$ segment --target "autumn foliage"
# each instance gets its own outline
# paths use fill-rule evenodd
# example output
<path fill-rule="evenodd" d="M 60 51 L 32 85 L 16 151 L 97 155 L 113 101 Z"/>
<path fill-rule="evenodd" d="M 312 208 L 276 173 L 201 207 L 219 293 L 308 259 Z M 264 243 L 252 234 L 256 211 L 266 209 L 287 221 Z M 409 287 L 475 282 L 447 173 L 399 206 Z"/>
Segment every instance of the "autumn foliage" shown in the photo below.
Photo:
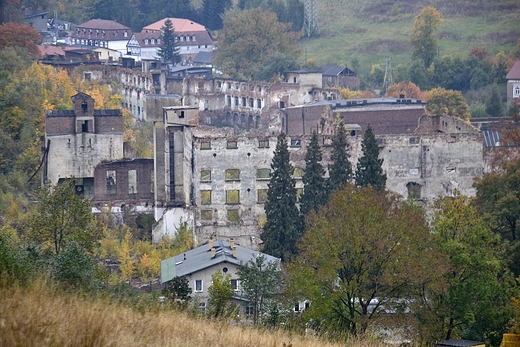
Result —
<path fill-rule="evenodd" d="M 399 98 L 402 94 L 406 98 L 411 98 L 421 100 L 426 100 L 426 95 L 417 85 L 412 82 L 407 82 L 403 81 L 392 85 L 388 87 L 385 97 Z"/>
<path fill-rule="evenodd" d="M 34 27 L 27 25 L 23 25 L 11 22 L 7 22 L 0 25 L 0 50 L 10 46 L 17 46 L 25 48 L 31 56 L 36 57 L 39 55 L 39 51 L 37 45 L 41 42 L 42 38 L 41 36 Z"/>

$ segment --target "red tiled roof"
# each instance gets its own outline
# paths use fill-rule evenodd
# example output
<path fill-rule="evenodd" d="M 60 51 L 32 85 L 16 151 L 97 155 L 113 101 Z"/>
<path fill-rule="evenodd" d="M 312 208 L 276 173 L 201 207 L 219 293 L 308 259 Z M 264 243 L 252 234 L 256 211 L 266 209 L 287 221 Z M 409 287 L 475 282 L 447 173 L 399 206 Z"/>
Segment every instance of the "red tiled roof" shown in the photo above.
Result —
<path fill-rule="evenodd" d="M 517 60 L 514 65 L 509 72 L 506 77 L 506 79 L 520 79 L 520 60 Z"/>
<path fill-rule="evenodd" d="M 40 56 L 51 55 L 59 55 L 64 56 L 65 54 L 64 48 L 60 46 L 48 45 L 39 45 L 38 47 L 40 54 Z"/>
<path fill-rule="evenodd" d="M 147 26 L 142 29 L 142 32 L 145 32 L 147 30 L 154 30 L 159 31 L 164 26 L 164 22 L 168 19 L 171 20 L 176 33 L 176 34 L 189 33 L 195 32 L 206 31 L 206 28 L 202 25 L 193 21 L 187 19 L 177 18 L 165 18 L 161 20 Z"/>

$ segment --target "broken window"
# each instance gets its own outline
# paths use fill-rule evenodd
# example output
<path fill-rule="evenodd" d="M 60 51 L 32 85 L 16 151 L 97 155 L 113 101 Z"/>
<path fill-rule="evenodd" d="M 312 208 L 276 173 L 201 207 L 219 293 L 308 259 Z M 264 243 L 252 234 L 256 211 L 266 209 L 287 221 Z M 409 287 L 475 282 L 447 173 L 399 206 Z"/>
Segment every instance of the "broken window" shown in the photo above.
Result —
<path fill-rule="evenodd" d="M 116 171 L 107 171 L 106 174 L 106 186 L 107 194 L 109 195 L 116 194 Z"/>
<path fill-rule="evenodd" d="M 239 98 L 235 96 L 234 98 L 235 102 L 235 106 L 239 106 Z"/>
<path fill-rule="evenodd" d="M 257 99 L 257 108 L 260 109 L 261 109 L 262 105 L 261 104 L 261 99 Z"/>
<path fill-rule="evenodd" d="M 258 189 L 257 192 L 257 202 L 262 203 L 266 202 L 267 199 L 267 195 L 268 189 Z"/>
<path fill-rule="evenodd" d="M 239 190 L 226 190 L 226 204 L 239 204 L 240 202 L 240 197 Z"/>
<path fill-rule="evenodd" d="M 200 180 L 203 181 L 211 181 L 211 170 L 201 170 L 201 175 Z"/>
<path fill-rule="evenodd" d="M 229 96 L 226 96 L 226 105 L 230 107 L 231 107 L 231 96 L 227 95 Z"/>
<path fill-rule="evenodd" d="M 237 146 L 237 141 L 227 141 L 227 149 L 235 149 L 239 148 Z"/>
<path fill-rule="evenodd" d="M 264 139 L 260 140 L 259 138 L 259 143 L 258 147 L 261 148 L 268 148 L 269 146 L 269 141 L 268 139 Z"/>
<path fill-rule="evenodd" d="M 260 168 L 262 169 L 257 169 L 257 178 L 260 179 L 270 179 L 270 176 L 271 170 L 267 168 Z"/>
<path fill-rule="evenodd" d="M 414 200 L 416 199 L 420 199 L 421 197 L 421 185 L 415 182 L 410 182 L 406 185 L 408 192 L 408 199 Z"/>
<path fill-rule="evenodd" d="M 210 210 L 201 210 L 201 220 L 207 220 L 211 221 L 212 219 L 212 214 L 213 210 L 209 209 Z"/>
<path fill-rule="evenodd" d="M 81 105 L 82 109 L 82 112 L 86 113 L 88 110 L 88 106 L 87 102 L 83 102 Z"/>
<path fill-rule="evenodd" d="M 235 209 L 233 210 L 227 210 L 227 215 L 228 221 L 233 222 L 236 224 L 240 223 L 239 222 L 239 211 Z"/>
<path fill-rule="evenodd" d="M 242 98 L 242 107 L 246 107 L 247 105 L 247 98 L 243 97 Z"/>
<path fill-rule="evenodd" d="M 201 204 L 203 205 L 207 205 L 211 204 L 211 190 L 201 190 Z"/>
<path fill-rule="evenodd" d="M 200 148 L 203 149 L 211 149 L 211 141 L 209 140 L 203 140 L 201 143 Z"/>
<path fill-rule="evenodd" d="M 82 123 L 82 132 L 84 133 L 88 133 L 89 131 L 88 120 L 84 120 Z"/>
<path fill-rule="evenodd" d="M 128 173 L 128 193 L 131 194 L 136 194 L 138 193 L 137 178 L 137 171 L 135 170 L 129 170 Z"/>
<path fill-rule="evenodd" d="M 293 139 L 295 140 L 291 140 L 291 146 L 294 147 L 300 147 L 301 145 L 301 140 L 297 139 Z"/>
<path fill-rule="evenodd" d="M 239 180 L 240 178 L 240 171 L 237 169 L 229 169 L 225 171 L 225 177 L 226 181 L 231 180 Z"/>
<path fill-rule="evenodd" d="M 249 99 L 249 105 L 250 103 L 249 107 L 251 108 L 254 108 L 254 99 L 252 98 Z"/>

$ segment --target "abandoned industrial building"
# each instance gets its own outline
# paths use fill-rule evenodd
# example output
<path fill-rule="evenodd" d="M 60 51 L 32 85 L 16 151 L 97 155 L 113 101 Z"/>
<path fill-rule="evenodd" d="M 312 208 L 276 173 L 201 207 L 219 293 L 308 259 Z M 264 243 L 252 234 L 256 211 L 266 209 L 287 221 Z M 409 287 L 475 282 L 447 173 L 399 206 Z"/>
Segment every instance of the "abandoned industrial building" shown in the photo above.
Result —
<path fill-rule="evenodd" d="M 73 111 L 47 111 L 46 116 L 46 137 L 48 144 L 44 178 L 54 183 L 62 179 L 75 177 L 79 191 L 91 199 L 94 210 L 100 211 L 109 206 L 117 214 L 126 209 L 136 213 L 153 213 L 156 221 L 152 234 L 153 241 L 158 242 L 163 236 L 174 236 L 179 225 L 185 222 L 193 229 L 196 244 L 204 243 L 213 237 L 236 240 L 237 244 L 257 250 L 261 243 L 259 236 L 265 220 L 264 207 L 274 150 L 279 132 L 287 133 L 298 193 L 302 193 L 306 146 L 313 131 L 319 133 L 324 154 L 323 167 L 327 168 L 330 156 L 330 148 L 337 117 L 341 117 L 349 130 L 350 160 L 354 166 L 361 155 L 361 142 L 364 131 L 370 123 L 376 134 L 387 179 L 387 188 L 400 194 L 426 203 L 442 195 L 452 195 L 456 190 L 466 195 L 474 195 L 473 180 L 484 173 L 483 137 L 480 130 L 462 120 L 446 116 L 428 116 L 424 114 L 425 103 L 420 100 L 401 98 L 342 100 L 336 88 L 322 88 L 322 72 L 291 72 L 286 82 L 272 83 L 244 81 L 207 77 L 208 70 L 203 68 L 178 68 L 179 77 L 167 77 L 169 94 L 141 94 L 144 119 L 154 124 L 154 159 L 134 159 L 124 153 L 121 110 L 93 110 L 93 98 L 81 93 L 73 97 Z M 152 80 L 143 78 L 142 82 L 153 85 Z"/>

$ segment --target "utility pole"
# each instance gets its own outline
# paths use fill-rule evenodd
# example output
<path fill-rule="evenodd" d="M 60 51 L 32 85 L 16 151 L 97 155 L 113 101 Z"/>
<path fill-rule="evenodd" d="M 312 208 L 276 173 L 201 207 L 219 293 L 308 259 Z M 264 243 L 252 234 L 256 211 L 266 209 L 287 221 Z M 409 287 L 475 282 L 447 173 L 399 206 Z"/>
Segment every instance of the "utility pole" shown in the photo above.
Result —
<path fill-rule="evenodd" d="M 304 28 L 308 38 L 309 38 L 320 33 L 319 25 L 318 20 L 318 15 L 317 0 L 304 0 Z"/>
<path fill-rule="evenodd" d="M 384 93 L 386 93 L 388 86 L 394 84 L 393 73 L 391 63 L 391 58 L 387 56 L 386 59 L 386 64 L 384 78 L 383 89 Z"/>

